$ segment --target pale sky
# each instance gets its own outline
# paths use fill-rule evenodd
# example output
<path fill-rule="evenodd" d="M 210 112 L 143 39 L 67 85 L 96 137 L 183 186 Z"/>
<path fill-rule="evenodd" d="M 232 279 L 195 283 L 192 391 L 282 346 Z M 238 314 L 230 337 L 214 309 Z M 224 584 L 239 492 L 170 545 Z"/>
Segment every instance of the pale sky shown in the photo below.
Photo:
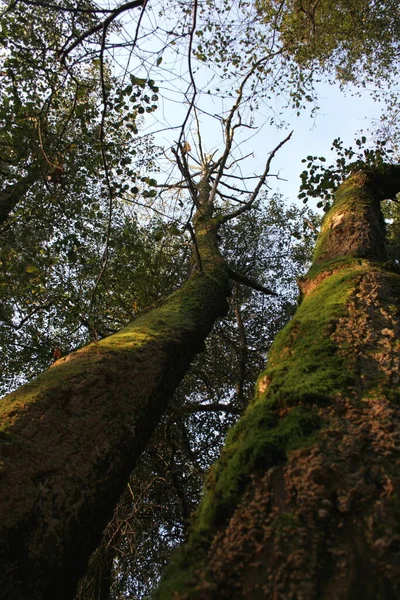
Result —
<path fill-rule="evenodd" d="M 296 200 L 300 183 L 299 175 L 306 166 L 300 161 L 308 155 L 324 156 L 329 163 L 335 159 L 336 153 L 330 151 L 332 141 L 339 136 L 344 142 L 345 147 L 350 146 L 356 147 L 354 143 L 362 129 L 368 141 L 373 135 L 368 135 L 368 131 L 379 118 L 382 108 L 377 102 L 372 101 L 368 92 L 364 92 L 361 97 L 344 94 L 334 85 L 323 84 L 318 87 L 320 98 L 318 115 L 314 120 L 304 112 L 300 117 L 293 116 L 291 120 L 291 127 L 294 131 L 292 138 L 279 152 L 274 160 L 274 170 L 280 170 L 280 175 L 288 180 L 276 182 L 276 186 L 290 200 Z M 260 138 L 255 138 L 256 151 L 257 157 L 262 155 L 263 151 Z M 315 207 L 317 200 L 311 200 L 311 206 Z M 281 139 L 283 132 L 279 132 L 277 138 Z"/>
<path fill-rule="evenodd" d="M 299 117 L 292 110 L 287 110 L 283 117 L 290 126 L 282 129 L 269 125 L 268 120 L 271 113 L 261 107 L 260 111 L 255 117 L 255 125 L 259 125 L 258 131 L 243 130 L 243 137 L 249 139 L 241 143 L 239 151 L 241 155 L 253 154 L 240 163 L 240 168 L 243 175 L 259 174 L 262 170 L 270 152 L 281 140 L 285 138 L 290 130 L 294 130 L 292 137 L 277 153 L 272 164 L 271 171 L 288 181 L 279 181 L 274 178 L 269 179 L 271 190 L 280 192 L 291 202 L 303 203 L 297 200 L 300 182 L 299 176 L 306 166 L 300 161 L 308 155 L 325 156 L 329 165 L 337 155 L 330 150 L 334 139 L 340 137 L 344 142 L 345 147 L 351 146 L 355 147 L 355 139 L 363 133 L 372 144 L 372 135 L 368 132 L 379 118 L 382 108 L 378 103 L 372 100 L 369 93 L 365 90 L 361 96 L 342 93 L 337 85 L 320 84 L 317 88 L 319 109 L 316 117 L 310 117 L 310 110 L 304 110 Z M 201 126 L 203 144 L 208 153 L 222 148 L 221 135 L 221 127 L 218 121 L 204 117 Z M 177 104 L 165 102 L 154 115 L 158 120 L 163 113 L 171 126 L 175 123 L 180 124 L 185 109 Z M 178 139 L 179 134 L 176 130 L 159 133 L 156 138 L 159 142 L 167 146 Z M 210 100 L 209 111 L 221 114 L 221 109 L 215 105 L 212 109 Z M 310 199 L 310 207 L 316 208 L 317 199 Z M 283 101 L 278 98 L 276 107 L 279 111 L 279 102 Z"/>
<path fill-rule="evenodd" d="M 294 133 L 290 141 L 277 153 L 270 170 L 288 181 L 269 180 L 272 191 L 280 191 L 291 203 L 297 200 L 300 182 L 299 176 L 305 165 L 300 161 L 308 155 L 324 156 L 330 165 L 335 156 L 330 150 L 332 141 L 339 136 L 344 142 L 345 147 L 353 144 L 361 129 L 372 145 L 368 131 L 379 118 L 382 107 L 371 99 L 370 94 L 365 90 L 361 96 L 352 96 L 349 91 L 345 96 L 338 85 L 320 84 L 316 86 L 319 109 L 315 117 L 310 117 L 311 106 L 297 117 L 295 112 L 287 109 L 282 117 L 288 124 L 288 128 L 279 130 L 268 123 L 274 110 L 278 114 L 286 99 L 282 96 L 278 97 L 271 109 L 260 106 L 259 110 L 251 113 L 244 108 L 242 116 L 245 123 L 249 123 L 249 118 L 254 116 L 254 124 L 259 130 L 244 129 L 237 139 L 241 146 L 236 149 L 235 158 L 253 154 L 240 163 L 235 175 L 253 176 L 262 172 L 270 151 L 293 129 Z M 180 126 L 185 119 L 186 112 L 193 90 L 190 85 L 185 47 L 180 55 L 179 49 L 163 51 L 159 64 L 156 60 L 159 50 L 163 45 L 153 32 L 158 20 L 155 15 L 148 13 L 149 42 L 144 38 L 144 58 L 149 62 L 141 63 L 142 58 L 121 58 L 121 68 L 142 77 L 147 75 L 142 64 L 151 65 L 150 73 L 159 89 L 159 109 L 151 115 L 147 115 L 141 133 L 150 133 L 156 131 L 155 143 L 167 148 L 178 141 Z M 216 158 L 223 148 L 221 117 L 226 117 L 236 94 L 235 88 L 240 84 L 231 80 L 226 80 L 206 65 L 193 59 L 193 72 L 199 93 L 195 104 L 205 111 L 199 115 L 203 148 L 207 154 L 216 151 Z M 186 133 L 194 156 L 197 136 L 195 120 L 191 118 L 187 121 Z M 172 153 L 168 149 L 162 168 L 165 172 L 164 178 L 168 177 L 175 161 Z M 156 177 L 161 184 L 163 177 L 160 172 Z M 310 206 L 315 208 L 317 200 L 311 200 Z M 132 23 L 136 26 L 136 12 Z M 234 96 L 229 97 L 230 90 Z M 219 115 L 219 119 L 212 116 Z"/>

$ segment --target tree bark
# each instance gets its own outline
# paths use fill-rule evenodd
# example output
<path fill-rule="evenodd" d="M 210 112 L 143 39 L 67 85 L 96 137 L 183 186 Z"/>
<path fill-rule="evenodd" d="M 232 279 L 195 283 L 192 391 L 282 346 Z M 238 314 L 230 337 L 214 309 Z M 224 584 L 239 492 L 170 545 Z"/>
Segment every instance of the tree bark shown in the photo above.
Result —
<path fill-rule="evenodd" d="M 394 600 L 400 598 L 400 310 L 400 277 L 385 260 L 384 227 L 379 201 L 392 197 L 400 190 L 400 167 L 387 167 L 383 173 L 356 172 L 339 188 L 332 208 L 325 218 L 310 271 L 301 281 L 302 300 L 294 317 L 277 338 L 269 355 L 268 367 L 258 378 L 255 397 L 242 418 L 229 434 L 220 459 L 210 471 L 205 492 L 188 544 L 175 555 L 154 598 L 163 600 L 206 599 L 335 600 Z"/>
<path fill-rule="evenodd" d="M 76 585 L 111 513 L 139 456 L 153 432 L 169 400 L 195 354 L 202 349 L 204 340 L 216 319 L 226 313 L 229 290 L 228 270 L 216 246 L 218 221 L 213 218 L 213 208 L 207 206 L 207 193 L 193 221 L 202 270 L 191 278 L 160 307 L 139 318 L 116 334 L 79 350 L 59 360 L 46 372 L 1 401 L 0 526 L 0 597 L 12 600 L 60 600 L 73 598 Z"/>
<path fill-rule="evenodd" d="M 33 171 L 14 184 L 6 185 L 0 192 L 0 225 L 5 222 L 12 211 L 17 205 L 21 199 L 29 190 L 39 177 L 39 171 L 31 170 Z"/>

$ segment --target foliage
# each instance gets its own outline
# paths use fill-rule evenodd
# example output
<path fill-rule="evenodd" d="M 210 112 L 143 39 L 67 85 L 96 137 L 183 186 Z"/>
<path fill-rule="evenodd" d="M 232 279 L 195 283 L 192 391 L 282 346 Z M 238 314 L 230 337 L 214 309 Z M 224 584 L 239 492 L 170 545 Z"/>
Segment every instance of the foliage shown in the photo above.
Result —
<path fill-rule="evenodd" d="M 325 166 L 326 158 L 309 155 L 302 162 L 307 163 L 306 168 L 301 174 L 300 192 L 298 196 L 305 205 L 310 197 L 320 198 L 317 207 L 323 207 L 325 211 L 329 210 L 334 194 L 341 183 L 353 172 L 364 169 L 383 170 L 385 164 L 391 163 L 393 151 L 390 147 L 386 149 L 386 141 L 378 141 L 373 149 L 366 147 L 366 137 L 363 136 L 355 141 L 356 149 L 352 147 L 344 148 L 342 139 L 338 138 L 333 141 L 331 149 L 336 151 L 338 157 L 333 165 Z"/>
<path fill-rule="evenodd" d="M 1 392 L 6 392 L 38 373 L 56 358 L 88 340 L 110 333 L 139 311 L 155 302 L 151 289 L 146 289 L 146 301 L 137 284 L 131 290 L 133 298 L 129 308 L 126 302 L 110 308 L 109 294 L 121 297 L 120 288 L 141 280 L 144 267 L 163 271 L 164 265 L 156 264 L 163 252 L 153 247 L 155 224 L 144 232 L 129 207 L 138 193 L 152 195 L 152 182 L 141 170 L 150 168 L 155 150 L 150 137 L 142 139 L 137 136 L 142 114 L 150 114 L 156 107 L 157 97 L 154 82 L 131 77 L 129 85 L 117 86 L 109 66 L 80 47 L 73 54 L 75 63 L 67 68 L 60 59 L 63 48 L 98 22 L 95 7 L 89 3 L 84 7 L 54 12 L 54 19 L 49 19 L 47 7 L 21 4 L 6 6 L 2 14 L 0 38 L 3 49 L 0 55 L 2 94 L 0 105 L 0 204 L 1 241 L 0 260 L 0 338 L 4 356 L 1 367 Z M 123 263 L 121 258 L 138 266 L 127 269 L 124 284 L 116 269 Z M 166 291 L 172 289 L 175 281 L 169 277 Z M 105 95 L 110 109 L 105 121 Z M 149 259 L 141 261 L 141 253 Z"/>
<path fill-rule="evenodd" d="M 308 91 L 301 96 L 309 100 L 316 96 L 314 85 L 320 81 L 327 81 L 332 84 L 338 82 L 341 88 L 355 95 L 358 88 L 368 91 L 374 100 L 382 103 L 383 107 L 380 121 L 373 126 L 378 140 L 384 140 L 397 150 L 399 146 L 399 105 L 398 98 L 400 13 L 397 0 L 372 1 L 368 0 L 341 0 L 334 2 L 327 0 L 257 0 L 256 5 L 259 17 L 266 26 L 274 28 L 284 55 L 297 66 L 299 81 L 306 80 Z M 303 104 L 299 99 L 299 107 Z"/>
<path fill-rule="evenodd" d="M 257 5 L 260 16 L 268 22 L 274 22 L 281 37 L 286 53 L 306 68 L 311 68 L 335 73 L 339 81 L 359 85 L 369 80 L 378 81 L 386 81 L 393 75 L 398 73 L 397 61 L 400 49 L 399 44 L 400 22 L 397 0 L 386 0 L 378 2 L 367 0 L 341 0 L 333 3 L 328 0 L 315 1 L 311 0 L 258 0 Z"/>
<path fill-rule="evenodd" d="M 71 207 L 66 198 L 59 194 L 53 202 L 44 202 L 41 207 L 42 211 L 29 216 L 30 238 L 26 240 L 26 220 L 22 220 L 3 233 L 0 263 L 1 324 L 0 329 L 0 341 L 4 354 L 2 365 L 2 392 L 9 391 L 40 372 L 56 359 L 95 338 L 101 338 L 114 332 L 136 316 L 152 308 L 162 296 L 175 288 L 183 276 L 179 266 L 185 263 L 185 254 L 181 253 L 174 239 L 166 243 L 156 242 L 157 223 L 145 230 L 139 226 L 136 219 L 119 210 L 119 215 L 114 214 L 113 225 L 109 234 L 109 257 L 106 271 L 98 286 L 95 300 L 93 293 L 101 266 L 99 248 L 103 244 L 107 221 L 104 205 L 80 203 L 80 218 L 75 222 L 77 202 Z M 171 254 L 177 262 L 171 264 Z M 51 219 L 54 224 L 49 231 Z"/>

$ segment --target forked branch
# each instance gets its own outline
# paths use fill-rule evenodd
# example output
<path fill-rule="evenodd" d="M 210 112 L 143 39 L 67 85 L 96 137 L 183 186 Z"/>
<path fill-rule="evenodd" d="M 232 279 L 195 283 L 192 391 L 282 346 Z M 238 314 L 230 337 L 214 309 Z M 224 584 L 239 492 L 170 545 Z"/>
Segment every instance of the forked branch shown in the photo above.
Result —
<path fill-rule="evenodd" d="M 225 215 L 220 218 L 220 226 L 224 223 L 237 217 L 246 211 L 250 210 L 256 200 L 261 189 L 264 184 L 267 177 L 269 173 L 271 163 L 275 155 L 280 148 L 292 137 L 293 131 L 274 148 L 270 154 L 266 163 L 265 168 L 263 173 L 259 179 L 257 185 L 251 195 L 249 200 L 237 209 L 228 214 Z"/>

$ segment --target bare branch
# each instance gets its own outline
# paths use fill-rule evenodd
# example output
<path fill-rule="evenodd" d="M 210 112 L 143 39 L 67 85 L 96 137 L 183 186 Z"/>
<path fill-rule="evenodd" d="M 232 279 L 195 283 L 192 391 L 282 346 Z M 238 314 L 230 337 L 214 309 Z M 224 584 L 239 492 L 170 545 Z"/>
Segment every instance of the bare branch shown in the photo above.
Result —
<path fill-rule="evenodd" d="M 109 25 L 122 13 L 135 8 L 141 7 L 145 8 L 148 0 L 132 0 L 132 1 L 121 5 L 111 12 L 105 20 L 89 29 L 80 36 L 68 47 L 61 53 L 60 60 L 62 64 L 65 64 L 66 57 L 79 45 L 87 38 L 102 30 L 106 31 Z"/>
<path fill-rule="evenodd" d="M 223 122 L 225 125 L 224 131 L 225 141 L 225 148 L 223 154 L 214 165 L 214 169 L 217 168 L 217 173 L 210 195 L 211 201 L 215 194 L 220 180 L 224 173 L 226 163 L 231 152 L 234 136 L 235 129 L 242 126 L 239 110 L 243 97 L 244 90 L 247 83 L 250 78 L 260 66 L 275 56 L 281 53 L 281 49 L 264 57 L 255 63 L 243 79 L 239 87 L 236 100 L 231 109 L 227 118 Z M 239 121 L 235 125 L 231 125 L 236 114 L 238 114 Z"/>
<path fill-rule="evenodd" d="M 252 206 L 257 198 L 260 191 L 269 173 L 270 166 L 273 159 L 278 150 L 292 137 L 293 131 L 288 134 L 289 135 L 276 146 L 269 156 L 263 173 L 259 180 L 259 181 L 250 198 L 246 204 L 234 211 L 220 218 L 220 224 L 226 223 L 228 221 L 237 217 L 244 212 L 251 209 Z"/>
<path fill-rule="evenodd" d="M 263 293 L 269 295 L 278 296 L 278 293 L 266 287 L 249 277 L 245 275 L 240 274 L 228 267 L 228 274 L 229 278 L 241 284 L 245 285 Z"/>
<path fill-rule="evenodd" d="M 112 190 L 104 140 L 104 126 L 106 117 L 108 93 L 106 89 L 104 66 L 104 51 L 107 29 L 104 25 L 102 36 L 100 58 L 100 74 L 102 93 L 103 105 L 103 109 L 100 127 L 100 135 L 101 153 L 109 199 L 109 207 L 107 228 L 106 235 L 105 249 L 103 255 L 101 268 L 93 289 L 92 291 L 88 315 L 88 320 L 90 324 L 97 290 L 100 282 L 104 274 L 108 264 L 109 254 L 109 245 L 111 230 L 113 210 L 113 201 L 114 199 Z"/>
<path fill-rule="evenodd" d="M 193 404 L 189 406 L 185 406 L 185 411 L 193 413 L 196 412 L 222 412 L 234 414 L 240 414 L 241 412 L 238 407 L 231 404 L 210 403 L 212 404 L 206 404 L 202 405 L 198 404 Z"/>
<path fill-rule="evenodd" d="M 185 181 L 186 182 L 190 192 L 190 194 L 195 205 L 198 206 L 197 197 L 197 189 L 193 182 L 193 179 L 191 175 L 186 156 L 184 148 L 184 145 L 178 142 L 179 151 L 172 147 L 171 150 L 175 157 L 177 165 L 179 170 L 183 176 Z"/>
<path fill-rule="evenodd" d="M 250 152 L 250 153 L 232 161 L 233 162 L 228 165 L 226 165 L 226 169 L 230 169 L 236 164 L 252 156 L 254 157 L 254 153 L 252 152 Z"/>
<path fill-rule="evenodd" d="M 227 182 L 220 181 L 220 185 L 238 193 L 243 194 L 247 194 L 250 192 L 247 190 L 243 190 L 239 188 L 232 186 L 226 183 Z M 239 179 L 241 179 L 240 177 Z"/>
<path fill-rule="evenodd" d="M 224 200 L 227 199 L 227 200 L 231 200 L 238 203 L 242 204 L 246 204 L 247 203 L 233 196 L 226 194 L 223 193 L 218 190 L 217 189 L 216 193 L 218 196 Z"/>
<path fill-rule="evenodd" d="M 197 95 L 197 88 L 196 83 L 194 77 L 192 66 L 192 53 L 195 30 L 196 30 L 197 22 L 198 0 L 194 0 L 193 9 L 193 15 L 192 26 L 189 35 L 188 60 L 188 68 L 190 79 L 191 85 L 193 89 L 193 94 L 184 120 L 181 127 L 180 138 L 179 136 L 178 145 L 184 140 L 184 134 L 185 128 L 190 116 L 191 112 L 194 107 L 195 100 Z"/>

